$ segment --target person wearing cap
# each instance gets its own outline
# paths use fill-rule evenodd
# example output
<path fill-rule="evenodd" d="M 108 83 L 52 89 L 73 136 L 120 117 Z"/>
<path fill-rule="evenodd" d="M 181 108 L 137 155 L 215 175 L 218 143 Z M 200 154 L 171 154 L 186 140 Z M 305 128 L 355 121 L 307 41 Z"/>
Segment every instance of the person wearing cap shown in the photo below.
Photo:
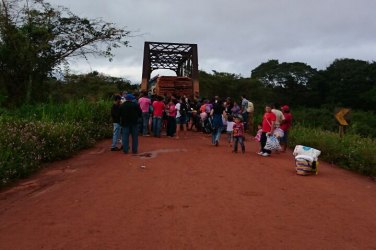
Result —
<path fill-rule="evenodd" d="M 122 105 L 125 101 L 125 98 L 127 94 L 127 92 L 125 91 L 123 91 L 121 97 L 121 103 Z"/>
<path fill-rule="evenodd" d="M 123 152 L 127 154 L 129 151 L 129 136 L 132 135 L 132 153 L 137 155 L 138 149 L 138 119 L 142 117 L 142 112 L 140 107 L 138 103 L 134 102 L 135 98 L 132 94 L 127 94 L 125 98 L 126 100 L 120 107 L 120 122 L 122 129 L 122 136 Z"/>
<path fill-rule="evenodd" d="M 281 109 L 285 118 L 282 122 L 280 126 L 280 128 L 284 131 L 284 135 L 281 139 L 280 137 L 280 143 L 282 148 L 282 152 L 285 152 L 287 147 L 288 139 L 288 132 L 292 125 L 292 119 L 293 119 L 289 106 L 285 105 L 281 107 Z"/>
<path fill-rule="evenodd" d="M 114 98 L 114 102 L 111 109 L 111 115 L 113 122 L 113 136 L 112 140 L 111 151 L 118 151 L 121 149 L 117 147 L 118 140 L 120 135 L 121 126 L 120 125 L 120 114 L 121 96 L 119 95 L 115 95 Z"/>
<path fill-rule="evenodd" d="M 232 152 L 237 153 L 238 151 L 238 142 L 241 146 L 242 151 L 243 155 L 245 153 L 244 136 L 244 125 L 242 121 L 242 115 L 237 115 L 239 116 L 235 116 L 235 122 L 233 125 L 233 131 L 234 147 Z"/>

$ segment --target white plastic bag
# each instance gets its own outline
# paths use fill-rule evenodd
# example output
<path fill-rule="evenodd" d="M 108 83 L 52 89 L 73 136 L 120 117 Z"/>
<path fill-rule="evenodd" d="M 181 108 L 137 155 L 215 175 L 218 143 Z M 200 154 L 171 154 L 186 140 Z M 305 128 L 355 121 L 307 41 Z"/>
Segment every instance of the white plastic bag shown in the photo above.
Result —
<path fill-rule="evenodd" d="M 284 131 L 280 128 L 276 128 L 273 133 L 274 136 L 278 138 L 282 138 L 284 135 Z"/>
<path fill-rule="evenodd" d="M 278 140 L 275 136 L 272 135 L 267 137 L 266 145 L 265 145 L 264 149 L 269 150 L 281 150 L 281 147 Z"/>
<path fill-rule="evenodd" d="M 298 156 L 302 155 L 311 156 L 313 159 L 313 161 L 317 161 L 318 159 L 318 157 L 321 153 L 322 152 L 318 150 L 307 146 L 300 145 L 296 145 L 296 146 L 293 153 L 294 156 Z"/>

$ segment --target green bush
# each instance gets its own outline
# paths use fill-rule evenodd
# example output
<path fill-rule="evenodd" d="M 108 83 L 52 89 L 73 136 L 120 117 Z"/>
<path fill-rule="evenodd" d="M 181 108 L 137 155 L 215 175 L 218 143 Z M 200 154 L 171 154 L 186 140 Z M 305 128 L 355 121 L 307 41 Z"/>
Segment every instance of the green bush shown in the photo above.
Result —
<path fill-rule="evenodd" d="M 339 125 L 335 119 L 334 115 L 336 111 L 324 108 L 319 109 L 311 108 L 298 108 L 292 110 L 292 112 L 294 119 L 293 123 L 304 127 L 313 128 L 317 128 L 334 132 L 338 130 Z M 347 118 L 349 125 L 345 127 L 348 133 L 360 135 L 363 137 L 367 137 L 376 138 L 376 116 L 374 112 L 369 111 L 351 110 L 350 114 Z"/>
<path fill-rule="evenodd" d="M 34 107 L 30 106 L 21 107 L 10 115 L 3 115 L 0 120 L 0 186 L 5 185 L 15 179 L 25 177 L 39 168 L 43 162 L 47 162 L 68 157 L 74 154 L 77 150 L 89 147 L 95 143 L 95 140 L 106 137 L 110 137 L 112 133 L 112 127 L 109 110 L 111 105 L 109 102 L 104 101 L 93 103 L 82 101 L 73 101 L 64 105 L 39 105 Z"/>
<path fill-rule="evenodd" d="M 376 142 L 374 139 L 364 138 L 358 135 L 347 134 L 342 138 L 339 137 L 338 133 L 330 132 L 319 129 L 311 128 L 305 128 L 301 126 L 295 126 L 291 131 L 289 135 L 289 147 L 295 147 L 295 145 L 303 145 L 315 148 L 321 151 L 321 154 L 319 158 L 340 166 L 344 168 L 353 170 L 365 175 L 376 176 Z"/>

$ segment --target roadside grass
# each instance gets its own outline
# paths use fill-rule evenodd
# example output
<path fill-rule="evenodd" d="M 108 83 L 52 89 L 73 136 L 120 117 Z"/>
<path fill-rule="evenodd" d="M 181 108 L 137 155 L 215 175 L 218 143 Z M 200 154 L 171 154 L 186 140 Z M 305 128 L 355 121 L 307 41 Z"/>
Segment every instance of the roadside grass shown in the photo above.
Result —
<path fill-rule="evenodd" d="M 297 145 L 303 145 L 315 148 L 321 151 L 319 159 L 324 160 L 337 165 L 341 167 L 355 171 L 365 175 L 376 177 L 376 140 L 371 138 L 366 138 L 353 134 L 347 134 L 341 138 L 338 133 L 331 132 L 316 128 L 306 128 L 298 125 L 293 127 L 289 134 L 289 147 L 293 148 Z"/>
<path fill-rule="evenodd" d="M 43 163 L 66 158 L 73 155 L 78 150 L 92 146 L 96 140 L 101 138 L 110 137 L 112 133 L 112 127 L 110 115 L 111 102 L 107 101 L 91 102 L 83 100 L 73 101 L 64 104 L 44 104 L 33 106 L 24 106 L 12 112 L 9 111 L 0 117 L 0 186 L 4 186 L 16 179 L 26 177 L 41 167 Z"/>

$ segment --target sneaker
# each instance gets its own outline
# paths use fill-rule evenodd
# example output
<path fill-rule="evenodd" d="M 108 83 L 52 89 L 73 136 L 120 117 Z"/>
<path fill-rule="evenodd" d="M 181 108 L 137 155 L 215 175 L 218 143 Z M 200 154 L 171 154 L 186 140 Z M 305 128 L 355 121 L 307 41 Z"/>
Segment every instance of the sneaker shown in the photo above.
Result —
<path fill-rule="evenodd" d="M 265 153 L 262 154 L 262 156 L 266 157 L 270 156 L 270 154 L 265 152 Z"/>
<path fill-rule="evenodd" d="M 218 147 L 219 143 L 216 139 L 215 144 L 216 147 L 217 145 Z"/>
<path fill-rule="evenodd" d="M 263 155 L 263 152 L 261 151 L 256 154 L 260 155 Z"/>
<path fill-rule="evenodd" d="M 116 147 L 115 148 L 111 148 L 111 151 L 120 151 L 120 149 Z"/>

